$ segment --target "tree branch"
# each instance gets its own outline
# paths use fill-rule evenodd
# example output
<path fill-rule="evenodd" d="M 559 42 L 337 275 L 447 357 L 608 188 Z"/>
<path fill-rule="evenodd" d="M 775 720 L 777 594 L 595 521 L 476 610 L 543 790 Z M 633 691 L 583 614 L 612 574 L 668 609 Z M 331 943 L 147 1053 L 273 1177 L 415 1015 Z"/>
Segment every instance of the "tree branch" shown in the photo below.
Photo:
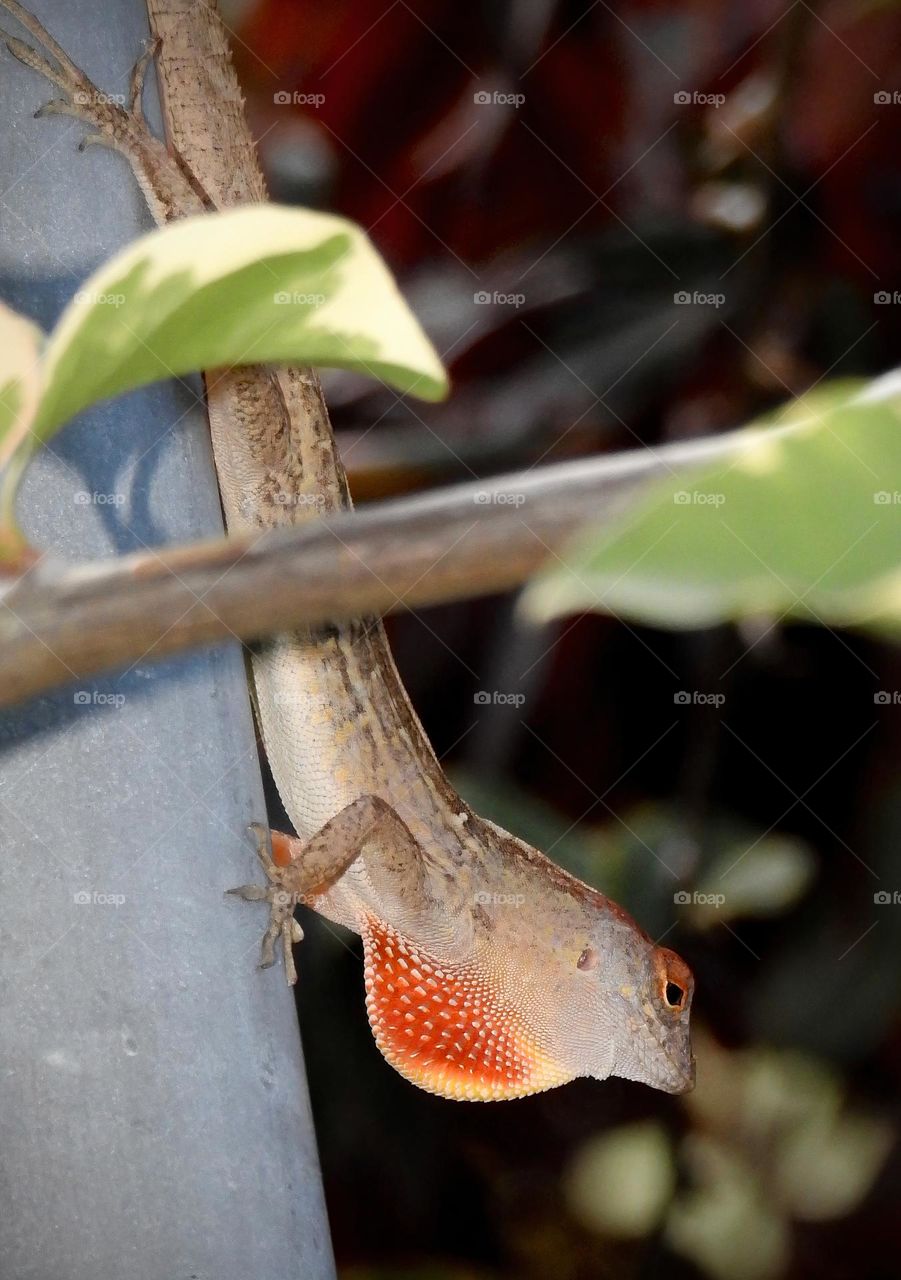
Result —
<path fill-rule="evenodd" d="M 284 629 L 412 608 L 511 589 L 525 582 L 549 556 L 561 554 L 576 531 L 585 524 L 607 525 L 637 500 L 655 478 L 701 465 L 736 450 L 734 436 L 556 465 L 370 506 L 292 528 L 126 556 L 115 561 L 71 566 L 44 558 L 0 593 L 0 706 L 10 705 L 51 688 L 130 661 L 159 659 L 186 648 L 230 638 L 252 641 Z"/>

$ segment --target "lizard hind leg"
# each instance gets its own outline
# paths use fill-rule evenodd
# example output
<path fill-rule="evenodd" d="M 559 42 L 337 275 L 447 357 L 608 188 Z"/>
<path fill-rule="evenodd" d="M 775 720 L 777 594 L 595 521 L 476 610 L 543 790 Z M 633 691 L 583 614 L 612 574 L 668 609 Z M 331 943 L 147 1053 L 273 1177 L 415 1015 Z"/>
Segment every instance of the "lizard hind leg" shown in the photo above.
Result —
<path fill-rule="evenodd" d="M 270 906 L 270 920 L 263 940 L 261 966 L 268 967 L 274 963 L 274 944 L 281 938 L 287 980 L 293 984 L 297 978 L 291 947 L 304 937 L 293 915 L 296 906 L 302 902 L 321 909 L 321 900 L 364 852 L 371 860 L 386 903 L 394 904 L 405 899 L 414 900 L 420 892 L 422 873 L 418 846 L 405 824 L 385 801 L 367 793 L 348 805 L 306 841 L 255 824 L 250 828 L 256 840 L 258 856 L 268 884 L 240 886 L 227 892 L 249 901 L 267 901 Z"/>

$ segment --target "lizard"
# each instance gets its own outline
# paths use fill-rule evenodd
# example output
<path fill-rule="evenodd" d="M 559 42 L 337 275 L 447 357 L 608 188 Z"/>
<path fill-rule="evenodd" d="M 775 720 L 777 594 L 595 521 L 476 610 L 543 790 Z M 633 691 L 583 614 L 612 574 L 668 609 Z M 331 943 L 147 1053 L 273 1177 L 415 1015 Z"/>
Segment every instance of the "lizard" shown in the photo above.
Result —
<path fill-rule="evenodd" d="M 249 654 L 251 694 L 264 749 L 295 835 L 252 826 L 266 881 L 229 891 L 270 906 L 260 963 L 271 966 L 279 945 L 289 982 L 297 979 L 292 947 L 304 937 L 294 912 L 300 902 L 360 935 L 363 943 L 366 1007 L 376 1042 L 386 1060 L 411 1082 L 444 1098 L 495 1101 L 521 1097 L 583 1077 L 625 1077 L 676 1094 L 695 1083 L 689 1021 L 695 980 L 678 954 L 654 943 L 624 909 L 515 836 L 473 812 L 449 783 L 402 685 L 380 619 L 364 618 L 350 624 L 273 636 Z M 134 67 L 127 104 L 101 92 L 18 0 L 1 0 L 44 52 L 9 36 L 9 52 L 53 83 L 62 94 L 36 113 L 72 115 L 91 128 L 82 142 L 105 144 L 126 156 L 157 224 L 267 197 L 215 0 L 147 0 L 154 38 Z M 227 530 L 261 529 L 351 507 L 350 494 L 317 375 L 300 368 L 253 367 L 204 372 L 215 465 Z M 168 140 L 160 141 L 146 125 L 141 104 L 145 72 L 156 58 Z"/>

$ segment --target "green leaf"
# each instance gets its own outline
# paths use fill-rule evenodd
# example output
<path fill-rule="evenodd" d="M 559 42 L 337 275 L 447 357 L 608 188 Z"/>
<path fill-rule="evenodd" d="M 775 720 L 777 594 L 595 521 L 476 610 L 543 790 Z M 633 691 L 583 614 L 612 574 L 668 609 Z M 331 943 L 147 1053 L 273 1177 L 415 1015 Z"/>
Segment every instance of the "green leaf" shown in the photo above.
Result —
<path fill-rule="evenodd" d="M 794 904 L 808 888 L 815 873 L 815 862 L 809 848 L 797 840 L 779 833 L 726 844 L 723 851 L 699 882 L 696 891 L 690 895 L 689 918 L 699 929 L 710 928 L 718 923 L 746 917 L 765 917 L 779 914 Z"/>
<path fill-rule="evenodd" d="M 569 1211 L 587 1228 L 601 1234 L 637 1239 L 651 1232 L 659 1224 L 675 1190 L 675 1170 L 672 1152 L 665 1131 L 654 1122 L 641 1122 L 618 1128 L 590 1139 L 580 1150 L 563 1181 Z"/>
<path fill-rule="evenodd" d="M 849 1112 L 837 1117 L 814 1117 L 807 1125 L 799 1126 L 785 1136 L 778 1153 L 776 1179 L 783 1198 L 791 1207 L 795 1216 L 804 1221 L 820 1221 L 843 1216 L 853 1211 L 868 1193 L 880 1172 L 894 1143 L 893 1126 L 886 1120 L 869 1114 Z"/>
<path fill-rule="evenodd" d="M 640 505 L 602 533 L 584 535 L 564 558 L 566 563 L 538 576 L 525 595 L 525 610 L 540 621 L 571 611 L 600 610 L 657 626 L 695 628 L 756 615 L 896 630 L 901 619 L 901 408 L 897 376 L 889 375 L 849 400 L 848 383 L 817 391 L 781 415 L 781 425 L 752 426 L 722 439 L 727 451 L 702 469 L 670 477 Z"/>
<path fill-rule="evenodd" d="M 40 351 L 44 336 L 39 329 L 18 313 L 0 303 L 0 466 L 7 465 L 18 441 L 29 431 L 40 391 Z"/>
<path fill-rule="evenodd" d="M 775 1206 L 770 1203 L 752 1164 L 727 1142 L 703 1133 L 693 1133 L 684 1141 L 682 1155 L 692 1177 L 692 1187 L 677 1199 L 667 1219 L 666 1239 L 674 1250 L 693 1261 L 711 1280 L 774 1280 L 784 1274 L 790 1251 L 788 1224 Z"/>
<path fill-rule="evenodd" d="M 45 387 L 37 419 L 37 433 L 44 439 L 85 406 L 159 379 L 220 366 L 276 362 L 342 367 L 366 373 L 428 400 L 444 396 L 448 383 L 439 359 L 403 299 L 384 263 L 360 228 L 340 217 L 266 204 L 187 219 L 142 237 L 93 274 L 68 306 L 49 341 L 45 361 Z"/>
<path fill-rule="evenodd" d="M 30 440 L 41 387 L 40 359 L 44 336 L 38 328 L 18 313 L 0 303 L 0 468 L 5 468 L 4 481 L 9 484 L 11 496 L 24 468 L 25 452 L 18 448 L 22 440 Z M 13 561 L 21 559 L 28 544 L 16 525 L 11 497 L 0 515 L 0 561 Z"/>

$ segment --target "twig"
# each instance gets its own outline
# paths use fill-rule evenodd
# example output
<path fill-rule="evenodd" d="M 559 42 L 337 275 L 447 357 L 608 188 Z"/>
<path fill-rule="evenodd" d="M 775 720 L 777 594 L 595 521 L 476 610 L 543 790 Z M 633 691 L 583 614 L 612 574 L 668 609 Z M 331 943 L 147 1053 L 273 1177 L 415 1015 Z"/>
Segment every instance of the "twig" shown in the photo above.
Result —
<path fill-rule="evenodd" d="M 72 680 L 139 659 L 153 661 L 180 650 L 233 637 L 249 642 L 292 626 L 332 622 L 509 590 L 525 582 L 552 552 L 561 553 L 580 525 L 608 523 L 632 504 L 655 478 L 730 455 L 738 447 L 735 435 L 712 440 L 568 463 L 383 503 L 287 529 L 126 556 L 111 563 L 64 566 L 47 558 L 4 588 L 0 602 L 0 706 L 9 705 Z"/>

